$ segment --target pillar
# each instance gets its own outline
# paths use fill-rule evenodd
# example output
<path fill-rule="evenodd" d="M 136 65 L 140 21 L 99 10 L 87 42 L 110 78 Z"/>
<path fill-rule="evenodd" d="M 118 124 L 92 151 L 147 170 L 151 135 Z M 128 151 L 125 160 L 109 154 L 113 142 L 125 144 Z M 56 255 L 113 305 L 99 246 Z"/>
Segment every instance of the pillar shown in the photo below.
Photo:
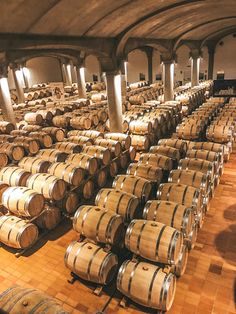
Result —
<path fill-rule="evenodd" d="M 121 64 L 121 75 L 120 73 L 121 79 L 121 90 L 122 100 L 122 104 L 126 102 L 127 94 L 127 61 L 122 61 Z"/>
<path fill-rule="evenodd" d="M 153 49 L 154 48 L 150 47 L 146 50 L 146 53 L 148 61 L 148 80 L 149 84 L 152 84 L 153 82 Z"/>
<path fill-rule="evenodd" d="M 23 103 L 25 100 L 24 96 L 24 92 L 22 78 L 22 73 L 19 67 L 17 67 L 14 65 L 12 65 L 11 68 L 15 85 L 18 98 L 18 103 Z"/>
<path fill-rule="evenodd" d="M 208 47 L 208 57 L 209 55 L 208 60 L 208 78 L 209 80 L 213 80 L 214 66 L 215 49 L 215 47 Z"/>
<path fill-rule="evenodd" d="M 5 66 L 0 68 L 1 71 L 0 76 L 0 85 L 1 103 L 1 107 L 3 115 L 3 117 L 5 120 L 10 122 L 14 124 L 15 125 L 16 124 L 15 117 L 11 101 L 10 92 L 8 83 L 7 78 L 7 67 Z"/>
<path fill-rule="evenodd" d="M 26 66 L 26 64 L 23 64 L 21 68 L 22 73 L 25 86 L 25 87 L 28 91 L 29 87 L 29 71 Z"/>
<path fill-rule="evenodd" d="M 167 101 L 174 100 L 174 61 L 172 60 L 168 60 L 170 61 L 163 61 L 163 74 L 164 92 L 164 101 Z"/>
<path fill-rule="evenodd" d="M 77 70 L 78 89 L 78 94 L 80 98 L 87 98 L 86 92 L 85 75 L 85 68 L 83 67 L 76 66 Z"/>
<path fill-rule="evenodd" d="M 113 132 L 123 132 L 122 127 L 122 106 L 121 85 L 121 76 L 115 72 L 106 72 L 106 85 L 107 91 L 108 109 L 109 113 L 110 131 Z"/>
<path fill-rule="evenodd" d="M 191 86 L 193 87 L 199 85 L 199 79 L 200 67 L 200 63 L 201 53 L 199 49 L 195 48 L 196 49 L 192 49 L 190 53 L 191 63 Z"/>
<path fill-rule="evenodd" d="M 66 85 L 67 85 L 71 86 L 72 84 L 72 78 L 71 69 L 71 65 L 72 64 L 69 63 L 65 64 L 65 68 L 66 80 Z"/>

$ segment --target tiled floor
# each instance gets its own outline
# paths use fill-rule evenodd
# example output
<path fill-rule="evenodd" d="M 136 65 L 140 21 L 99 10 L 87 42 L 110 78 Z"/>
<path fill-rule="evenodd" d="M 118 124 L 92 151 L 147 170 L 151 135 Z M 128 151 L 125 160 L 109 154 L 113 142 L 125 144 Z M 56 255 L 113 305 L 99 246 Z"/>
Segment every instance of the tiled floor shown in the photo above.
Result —
<path fill-rule="evenodd" d="M 224 174 L 211 202 L 210 210 L 207 215 L 203 227 L 199 233 L 196 248 L 191 251 L 185 276 L 178 280 L 175 300 L 172 308 L 168 313 L 175 314 L 190 314 L 197 313 L 206 314 L 210 313 L 219 314 L 235 314 L 236 274 L 236 150 L 225 167 Z M 58 299 L 69 313 L 94 314 L 103 308 L 109 298 L 111 291 L 98 297 L 91 293 L 91 289 L 83 283 L 75 282 L 73 286 L 66 281 L 70 276 L 69 270 L 64 267 L 64 253 L 70 241 L 76 238 L 76 233 L 70 229 L 68 224 L 61 226 L 42 242 L 31 256 L 17 258 L 11 253 L 0 247 L 0 292 L 15 284 L 27 287 L 35 287 Z M 130 304 L 128 309 L 123 309 L 118 305 L 119 293 L 112 300 L 104 312 L 108 314 L 144 313 L 156 313 Z"/>

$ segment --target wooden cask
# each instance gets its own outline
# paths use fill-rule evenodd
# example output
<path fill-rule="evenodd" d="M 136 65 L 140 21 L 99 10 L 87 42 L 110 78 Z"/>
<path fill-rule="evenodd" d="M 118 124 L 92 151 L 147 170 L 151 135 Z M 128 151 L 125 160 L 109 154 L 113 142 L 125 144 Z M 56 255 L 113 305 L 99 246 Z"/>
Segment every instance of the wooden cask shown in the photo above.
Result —
<path fill-rule="evenodd" d="M 68 155 L 68 154 L 56 149 L 41 149 L 37 155 L 37 157 L 38 157 L 49 162 L 63 162 L 67 159 Z"/>
<path fill-rule="evenodd" d="M 129 135 L 122 133 L 105 133 L 104 136 L 105 139 L 110 139 L 118 141 L 122 144 L 123 149 L 127 149 L 126 150 L 130 148 L 131 144 L 131 137 Z"/>
<path fill-rule="evenodd" d="M 28 179 L 26 183 L 28 187 L 42 194 L 47 199 L 57 200 L 61 200 L 65 195 L 66 191 L 66 182 L 52 175 L 43 173 L 32 174 Z"/>
<path fill-rule="evenodd" d="M 148 137 L 144 135 L 131 135 L 131 145 L 138 151 L 143 151 L 141 150 L 147 151 L 149 149 L 150 145 L 150 141 Z"/>
<path fill-rule="evenodd" d="M 43 212 L 38 216 L 34 222 L 39 228 L 46 230 L 51 230 L 53 229 L 60 223 L 61 219 L 61 213 L 60 209 L 54 206 L 45 205 L 43 209 Z"/>
<path fill-rule="evenodd" d="M 30 246 L 37 240 L 38 236 L 38 230 L 36 226 L 37 225 L 35 225 L 15 216 L 10 216 L 6 215 L 8 216 L 1 216 L 0 219 L 0 241 L 8 246 L 15 248 L 19 248 L 23 249 L 28 247 Z"/>
<path fill-rule="evenodd" d="M 209 161 L 213 163 L 215 172 L 217 172 L 219 167 L 220 159 L 220 158 L 219 154 L 212 151 L 200 149 L 192 149 L 187 151 L 186 156 L 188 158 L 196 158 L 205 160 Z"/>
<path fill-rule="evenodd" d="M 74 241 L 68 247 L 64 258 L 66 267 L 70 269 L 74 273 L 85 280 L 100 284 L 105 285 L 111 282 L 115 275 L 118 267 L 118 260 L 117 256 L 110 252 L 106 252 L 103 248 L 99 246 L 89 242 L 78 242 Z"/>
<path fill-rule="evenodd" d="M 51 111 L 49 110 L 38 110 L 37 113 L 41 115 L 45 121 L 46 120 L 47 122 L 51 122 L 53 118 L 53 115 Z"/>
<path fill-rule="evenodd" d="M 179 149 L 180 153 L 181 156 L 185 155 L 185 154 L 187 150 L 187 144 L 184 140 L 171 138 L 169 139 L 162 139 L 158 141 L 158 145 L 161 145 L 173 147 L 177 149 Z"/>
<path fill-rule="evenodd" d="M 117 174 L 119 169 L 117 160 L 113 160 L 109 165 L 109 173 L 111 177 L 115 177 Z"/>
<path fill-rule="evenodd" d="M 157 309 L 163 311 L 168 311 L 171 307 L 174 300 L 176 288 L 176 278 L 172 273 L 168 273 L 158 266 L 145 262 L 137 262 L 126 260 L 122 265 L 119 270 L 117 281 L 117 289 L 126 296 L 137 303 L 147 307 Z"/>
<path fill-rule="evenodd" d="M 175 228 L 183 233 L 185 237 L 189 237 L 192 230 L 192 226 L 194 223 L 194 214 L 192 208 L 190 208 L 175 202 L 160 200 L 151 200 L 146 203 L 144 208 L 143 215 L 143 219 L 159 222 L 171 227 Z"/>
<path fill-rule="evenodd" d="M 223 125 L 210 125 L 207 130 L 206 132 L 206 136 L 209 141 L 211 141 L 219 143 L 225 143 L 233 140 L 233 130 L 231 126 Z"/>
<path fill-rule="evenodd" d="M 14 124 L 11 123 L 7 121 L 0 121 L 0 133 L 6 134 L 10 134 L 15 128 Z"/>
<path fill-rule="evenodd" d="M 8 143 L 6 142 L 11 143 L 13 142 L 15 137 L 17 136 L 15 135 L 16 136 L 12 135 L 13 134 L 9 135 L 5 134 L 0 134 L 0 143 Z M 23 131 L 21 130 L 13 130 L 16 131 Z M 10 132 L 12 133 L 14 131 Z M 28 135 L 28 132 L 27 133 Z"/>
<path fill-rule="evenodd" d="M 38 290 L 30 288 L 26 288 L 15 286 L 3 292 L 0 296 L 0 309 L 6 314 L 49 314 L 67 314 L 56 301 L 56 300 L 52 298 Z"/>
<path fill-rule="evenodd" d="M 0 151 L 0 169 L 6 166 L 7 166 L 7 165 L 9 161 L 8 157 L 6 153 L 1 153 Z"/>
<path fill-rule="evenodd" d="M 89 199 L 93 196 L 94 190 L 94 183 L 93 179 L 88 179 L 90 180 L 85 180 L 87 181 L 83 184 L 82 188 L 82 192 L 84 199 Z"/>
<path fill-rule="evenodd" d="M 26 113 L 24 117 L 24 119 L 28 124 L 37 125 L 41 125 L 43 123 L 43 119 L 42 115 L 37 113 L 31 112 L 30 113 Z"/>
<path fill-rule="evenodd" d="M 64 212 L 68 214 L 73 214 L 77 209 L 80 202 L 79 196 L 78 193 L 77 193 L 73 191 L 67 191 L 65 195 L 62 200 L 56 202 L 56 206 L 58 207 Z"/>
<path fill-rule="evenodd" d="M 2 196 L 5 190 L 9 188 L 9 185 L 4 182 L 0 181 L 0 203 L 2 199 Z M 1 213 L 1 209 L 0 211 Z"/>
<path fill-rule="evenodd" d="M 187 265 L 189 253 L 188 246 L 184 244 L 185 245 L 182 245 L 181 251 L 177 262 L 176 265 L 173 266 L 172 272 L 178 277 L 180 277 L 185 273 Z"/>
<path fill-rule="evenodd" d="M 163 155 L 156 154 L 152 153 L 142 153 L 139 159 L 139 163 L 146 164 L 151 166 L 158 167 L 164 170 L 171 171 L 169 170 L 173 169 L 173 160 L 170 158 Z"/>
<path fill-rule="evenodd" d="M 149 198 L 152 188 L 150 181 L 146 180 L 146 179 L 131 175 L 117 175 L 113 182 L 112 188 L 113 187 L 114 188 L 136 196 L 142 201 L 146 202 Z"/>
<path fill-rule="evenodd" d="M 163 176 L 163 171 L 161 168 L 148 165 L 140 163 L 131 163 L 128 167 L 127 172 L 125 172 L 129 175 L 137 176 L 148 180 L 157 182 L 158 185 L 161 181 Z"/>
<path fill-rule="evenodd" d="M 70 123 L 70 118 L 66 116 L 64 116 L 60 115 L 62 116 L 57 116 L 53 117 L 52 122 L 52 123 L 55 127 L 62 128 L 68 128 L 68 127 Z"/>
<path fill-rule="evenodd" d="M 93 146 L 84 146 L 82 152 L 87 155 L 96 157 L 96 158 L 101 160 L 104 165 L 106 165 L 110 163 L 111 159 L 111 151 L 107 148 L 101 146 L 95 145 L 91 145 Z"/>
<path fill-rule="evenodd" d="M 103 243 L 114 245 L 118 245 L 122 238 L 124 229 L 122 217 L 110 210 L 108 210 L 102 207 L 87 205 L 79 207 L 74 216 L 73 223 L 73 229 L 85 237 L 93 241 Z"/>
<path fill-rule="evenodd" d="M 21 159 L 18 164 L 19 167 L 22 168 L 27 171 L 33 173 L 31 174 L 40 173 L 47 173 L 47 171 L 51 163 L 38 157 L 25 157 Z"/>
<path fill-rule="evenodd" d="M 79 145 L 82 146 L 86 145 L 85 146 L 93 145 L 93 139 L 90 138 L 85 136 L 70 136 L 68 139 L 68 141 Z"/>
<path fill-rule="evenodd" d="M 98 207 L 103 207 L 107 210 L 110 210 L 115 212 L 123 217 L 125 221 L 130 221 L 135 217 L 137 216 L 139 208 L 139 200 L 135 195 L 131 194 L 121 191 L 110 188 L 104 188 L 106 189 L 101 189 L 98 193 L 95 199 L 95 205 L 100 206 Z"/>
<path fill-rule="evenodd" d="M 29 217 L 33 217 L 39 215 L 43 209 L 44 205 L 44 199 L 43 195 L 36 192 L 26 187 L 10 187 L 6 189 L 2 195 L 2 204 L 10 211 L 18 216 Z"/>
<path fill-rule="evenodd" d="M 95 177 L 96 183 L 99 188 L 101 188 L 105 186 L 107 182 L 107 169 L 100 169 L 96 175 Z"/>
<path fill-rule="evenodd" d="M 152 123 L 150 122 L 138 120 L 134 120 L 129 123 L 129 131 L 133 134 L 141 135 L 145 135 L 151 133 L 152 131 Z"/>
<path fill-rule="evenodd" d="M 51 136 L 45 132 L 39 131 L 41 132 L 31 132 L 30 131 L 29 136 L 32 138 L 38 141 L 41 147 L 44 148 L 48 148 L 52 147 L 53 141 Z"/>
<path fill-rule="evenodd" d="M 194 158 L 187 158 L 179 160 L 178 169 L 183 170 L 190 170 L 199 171 L 204 173 L 209 176 L 211 182 L 213 182 L 215 173 L 214 168 L 214 166 L 212 162 L 200 159 Z"/>
<path fill-rule="evenodd" d="M 25 154 L 24 149 L 22 146 L 12 143 L 3 143 L 1 144 L 0 145 L 0 153 L 3 153 L 7 155 L 10 160 L 14 161 L 18 161 L 23 158 Z"/>
<path fill-rule="evenodd" d="M 68 163 L 64 162 L 57 162 L 50 165 L 47 172 L 52 175 L 64 180 L 66 182 L 70 184 L 75 186 L 79 186 L 85 176 L 85 172 L 84 169 L 78 167 L 73 164 Z"/>
<path fill-rule="evenodd" d="M 13 142 L 19 145 L 23 146 L 27 154 L 33 155 L 37 154 L 40 148 L 39 142 L 36 140 L 32 138 L 27 138 L 20 136 L 22 137 L 16 137 Z"/>
<path fill-rule="evenodd" d="M 53 146 L 53 148 L 61 151 L 67 154 L 78 153 L 80 153 L 82 149 L 80 145 L 74 143 L 66 142 L 58 142 L 60 143 L 55 143 Z"/>
<path fill-rule="evenodd" d="M 81 130 L 85 129 L 87 130 L 91 128 L 92 124 L 92 122 L 90 118 L 81 116 L 79 117 L 75 117 L 70 120 L 70 126 L 75 129 Z"/>
<path fill-rule="evenodd" d="M 202 127 L 195 123 L 193 122 L 192 124 L 189 120 L 189 123 L 185 124 L 181 124 L 178 126 L 177 126 L 176 130 L 178 137 L 179 138 L 189 140 L 194 140 L 198 139 L 201 135 Z"/>
<path fill-rule="evenodd" d="M 120 142 L 115 140 L 107 139 L 96 139 L 94 142 L 94 144 L 100 146 L 110 149 L 110 150 L 116 157 L 120 155 L 122 151 L 122 146 Z"/>
<path fill-rule="evenodd" d="M 78 154 L 71 154 L 67 157 L 66 161 L 67 163 L 71 163 L 77 166 L 78 167 L 82 168 L 89 172 L 90 175 L 93 175 L 98 169 L 98 162 L 96 158 L 82 153 Z"/>
<path fill-rule="evenodd" d="M 160 145 L 161 146 L 151 146 L 149 152 L 153 154 L 156 154 L 163 155 L 177 161 L 181 160 L 180 159 L 180 154 L 179 149 L 177 149 L 173 147 L 167 146 L 168 145 L 164 146 Z"/>
<path fill-rule="evenodd" d="M 11 186 L 26 186 L 26 182 L 29 177 L 31 174 L 30 172 L 26 171 L 25 170 L 18 167 L 5 167 L 0 170 L 0 180 L 7 184 Z"/>
<path fill-rule="evenodd" d="M 65 137 L 65 133 L 63 129 L 55 127 L 46 127 L 41 129 L 43 130 L 41 131 L 45 132 L 51 136 L 54 142 L 60 142 L 64 141 Z"/>
<path fill-rule="evenodd" d="M 98 131 L 94 130 L 72 130 L 70 131 L 69 131 L 67 135 L 68 137 L 73 136 L 84 136 L 88 137 L 92 139 L 103 138 L 104 136 L 104 134 Z"/>
<path fill-rule="evenodd" d="M 35 125 L 24 125 L 22 129 L 25 131 L 30 132 L 36 132 L 41 131 L 42 127 L 43 126 Z"/>
<path fill-rule="evenodd" d="M 127 249 L 136 254 L 142 257 L 151 261 L 158 262 L 171 265 L 177 263 L 183 242 L 183 236 L 181 232 L 171 227 L 159 222 L 150 221 L 146 220 L 132 220 L 128 227 L 125 237 L 125 245 Z"/>

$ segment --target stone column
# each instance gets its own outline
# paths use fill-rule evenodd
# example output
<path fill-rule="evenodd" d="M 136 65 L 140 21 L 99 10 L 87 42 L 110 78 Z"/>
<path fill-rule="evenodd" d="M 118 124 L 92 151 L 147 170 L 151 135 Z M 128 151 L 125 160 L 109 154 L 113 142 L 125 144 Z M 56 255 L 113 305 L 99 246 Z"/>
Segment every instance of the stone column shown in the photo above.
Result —
<path fill-rule="evenodd" d="M 85 75 L 85 68 L 83 67 L 76 66 L 77 72 L 78 88 L 78 94 L 80 98 L 87 98 L 86 92 Z"/>
<path fill-rule="evenodd" d="M 208 57 L 209 55 L 208 60 L 208 78 L 209 80 L 213 80 L 214 66 L 215 49 L 215 47 L 208 47 Z"/>
<path fill-rule="evenodd" d="M 163 74 L 164 92 L 164 101 L 167 101 L 174 100 L 174 60 L 167 60 L 163 61 Z"/>
<path fill-rule="evenodd" d="M 20 69 L 17 65 L 13 64 L 10 67 L 12 72 L 15 85 L 18 98 L 18 103 L 23 103 L 25 101 L 24 94 L 22 78 L 22 73 Z"/>
<path fill-rule="evenodd" d="M 127 92 L 127 61 L 122 61 L 121 64 L 121 75 L 120 73 L 121 79 L 121 91 L 122 99 L 122 103 L 125 103 L 126 102 Z"/>
<path fill-rule="evenodd" d="M 109 114 L 110 130 L 112 132 L 123 132 L 122 127 L 122 106 L 121 85 L 121 78 L 120 74 L 117 74 L 117 72 L 106 72 L 106 87 L 107 91 L 108 107 Z"/>
<path fill-rule="evenodd" d="M 72 84 L 72 79 L 71 70 L 71 66 L 69 62 L 65 64 L 65 68 L 66 80 L 66 85 L 67 85 L 71 86 Z"/>
<path fill-rule="evenodd" d="M 28 91 L 29 87 L 29 78 L 26 72 L 27 71 L 29 71 L 26 66 L 26 62 L 25 64 L 22 64 L 21 67 L 22 74 L 25 86 L 25 87 Z"/>
<path fill-rule="evenodd" d="M 148 62 L 148 78 L 149 84 L 152 84 L 153 82 L 153 48 L 149 47 L 151 48 L 146 51 Z"/>
<path fill-rule="evenodd" d="M 199 85 L 199 80 L 200 66 L 200 62 L 201 54 L 199 50 L 197 48 L 196 50 L 192 50 L 190 53 L 191 63 L 191 86 L 193 87 Z"/>

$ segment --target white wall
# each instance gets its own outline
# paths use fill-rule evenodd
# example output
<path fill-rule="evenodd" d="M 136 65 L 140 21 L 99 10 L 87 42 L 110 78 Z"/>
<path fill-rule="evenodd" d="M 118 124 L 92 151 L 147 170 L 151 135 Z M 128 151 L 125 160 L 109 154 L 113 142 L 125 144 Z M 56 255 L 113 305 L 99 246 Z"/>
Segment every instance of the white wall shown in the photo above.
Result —
<path fill-rule="evenodd" d="M 34 84 L 46 82 L 62 82 L 62 76 L 61 72 L 60 63 L 58 59 L 51 57 L 36 57 L 38 58 L 34 58 L 27 61 L 26 66 L 29 70 L 30 74 L 30 78 L 29 80 L 30 86 Z"/>
<path fill-rule="evenodd" d="M 214 68 L 214 79 L 216 79 L 216 75 L 217 71 L 224 71 L 225 73 L 225 79 L 236 79 L 236 37 L 235 39 L 232 35 L 228 35 L 230 36 L 227 36 L 221 40 L 223 42 L 223 46 L 217 45 L 215 53 Z"/>
<path fill-rule="evenodd" d="M 177 55 L 177 63 L 175 66 L 175 81 L 181 81 L 184 83 L 185 81 L 189 81 L 191 76 L 191 70 L 189 56 L 189 49 L 187 46 L 183 45 L 178 49 L 176 53 Z"/>
<path fill-rule="evenodd" d="M 128 82 L 131 83 L 139 81 L 139 73 L 143 73 L 145 75 L 145 79 L 148 80 L 148 63 L 146 53 L 140 50 L 136 49 L 129 53 L 128 56 L 127 72 Z"/>
<path fill-rule="evenodd" d="M 162 73 L 162 68 L 160 58 L 160 52 L 158 50 L 154 49 L 153 52 L 153 82 L 157 81 L 156 80 L 156 75 L 161 75 Z"/>
<path fill-rule="evenodd" d="M 85 62 L 85 78 L 86 82 L 90 82 L 93 81 L 93 75 L 97 75 L 98 79 L 99 82 L 100 80 L 100 64 L 96 56 L 90 55 L 86 57 Z"/>

